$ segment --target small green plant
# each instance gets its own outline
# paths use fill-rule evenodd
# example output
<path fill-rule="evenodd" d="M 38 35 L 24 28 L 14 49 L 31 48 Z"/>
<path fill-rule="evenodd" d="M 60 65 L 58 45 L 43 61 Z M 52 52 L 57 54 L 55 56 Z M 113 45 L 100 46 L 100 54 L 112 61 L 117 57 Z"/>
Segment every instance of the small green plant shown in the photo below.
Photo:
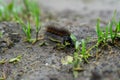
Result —
<path fill-rule="evenodd" d="M 7 7 L 4 3 L 1 2 L 2 4 L 0 8 L 0 18 L 1 16 L 0 21 L 3 20 L 9 20 L 11 16 L 11 14 L 13 11 L 14 2 L 13 1 L 9 4 L 8 5 Z"/>
<path fill-rule="evenodd" d="M 102 42 L 101 41 L 102 32 L 100 28 L 100 19 L 98 19 L 97 22 L 96 26 L 96 30 L 98 38 L 98 43 Z"/>
<path fill-rule="evenodd" d="M 82 57 L 86 63 L 87 61 L 88 63 L 88 59 L 90 56 L 91 55 L 87 52 L 90 52 L 86 50 L 86 42 L 83 38 L 81 41 L 81 44 L 82 48 L 81 46 L 82 50 L 81 48 L 82 52 L 81 50 Z"/>
<path fill-rule="evenodd" d="M 116 38 L 120 38 L 120 19 L 117 23 L 115 16 L 116 18 L 116 12 L 115 10 L 114 15 L 111 22 L 110 29 L 110 33 L 112 42 L 113 44 Z M 113 26 L 115 26 L 115 30 L 113 30 Z"/>
<path fill-rule="evenodd" d="M 29 16 L 33 18 L 31 19 L 35 22 L 36 30 L 36 40 L 34 40 L 35 43 L 38 39 L 39 41 L 38 36 L 39 32 L 41 28 L 40 16 L 38 15 L 40 15 L 40 11 L 39 7 L 35 1 L 29 0 L 23 0 L 24 6 L 21 4 L 18 6 L 14 3 L 16 3 L 16 0 L 13 0 L 7 5 L 3 2 L 1 0 L 0 5 L 1 3 L 0 10 L 0 21 L 5 21 L 3 20 L 7 21 L 11 20 L 15 18 L 17 19 L 22 26 L 22 28 L 26 36 L 28 42 L 31 42 L 32 41 L 31 36 L 31 28 L 30 21 L 25 24 L 22 19 L 23 17 L 25 16 Z M 15 16 L 19 16 L 22 18 L 20 19 L 18 19 L 20 18 Z M 24 9 L 25 8 L 27 9 Z M 26 14 L 27 13 L 29 14 Z"/>
<path fill-rule="evenodd" d="M 0 9 L 0 21 L 6 21 L 13 20 L 14 19 L 14 15 L 17 14 L 17 15 L 21 13 L 23 13 L 23 8 L 20 4 L 19 6 L 15 5 L 16 1 L 17 0 L 13 0 L 8 4 L 6 5 L 4 2 L 0 1 L 0 6 L 1 4 Z"/>
<path fill-rule="evenodd" d="M 38 39 L 38 35 L 41 28 L 41 24 L 39 16 L 40 15 L 40 11 L 39 6 L 36 4 L 37 3 L 31 0 L 23 0 L 23 2 L 26 8 L 26 10 L 28 13 L 29 14 L 32 16 L 35 22 L 36 30 L 36 42 Z"/>
<path fill-rule="evenodd" d="M 78 71 L 83 70 L 80 66 L 80 64 L 84 61 L 88 62 L 87 59 L 89 58 L 90 54 L 87 53 L 85 40 L 83 38 L 81 41 L 77 41 L 77 39 L 72 33 L 71 35 L 71 39 L 73 40 L 75 47 L 75 52 L 73 54 L 73 73 L 74 77 L 77 77 L 78 75 Z M 81 48 L 80 46 L 81 44 Z"/>
<path fill-rule="evenodd" d="M 21 24 L 23 32 L 25 33 L 26 37 L 26 41 L 31 42 L 32 42 L 31 33 L 31 27 L 30 22 L 26 22 L 28 23 L 26 24 L 21 20 L 23 19 L 20 19 L 17 15 L 16 18 L 17 19 L 19 24 Z"/>
<path fill-rule="evenodd" d="M 105 30 L 102 30 L 100 27 L 100 19 L 97 20 L 96 28 L 97 36 L 98 36 L 98 40 L 97 44 L 99 45 L 100 43 L 104 43 L 105 44 L 109 41 L 111 41 L 114 45 L 115 39 L 120 38 L 120 21 L 117 22 L 115 18 L 116 12 L 115 12 L 111 22 L 110 22 L 105 26 Z M 115 27 L 115 31 L 114 28 L 113 27 Z"/>
<path fill-rule="evenodd" d="M 100 19 L 98 19 L 97 22 L 96 26 L 96 30 L 98 38 L 98 44 L 97 42 L 98 46 L 101 42 L 106 43 L 109 37 L 108 33 L 109 35 L 109 32 L 108 30 L 110 29 L 108 28 L 109 26 L 108 24 L 105 28 L 105 31 L 101 30 L 100 25 Z"/>
<path fill-rule="evenodd" d="M 31 42 L 31 27 L 30 22 L 27 22 L 27 24 L 22 26 L 24 32 L 27 38 L 27 41 L 30 42 Z"/>

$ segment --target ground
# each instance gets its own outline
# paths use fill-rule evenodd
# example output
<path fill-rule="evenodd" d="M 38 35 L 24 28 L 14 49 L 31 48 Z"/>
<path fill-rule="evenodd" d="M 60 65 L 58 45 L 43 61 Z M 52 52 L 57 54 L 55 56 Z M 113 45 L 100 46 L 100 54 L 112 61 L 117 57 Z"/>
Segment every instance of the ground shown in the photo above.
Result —
<path fill-rule="evenodd" d="M 120 78 L 120 48 L 112 45 L 107 46 L 104 48 L 97 51 L 96 50 L 92 50 L 89 54 L 94 55 L 88 59 L 89 63 L 85 63 L 81 65 L 84 67 L 84 70 L 79 72 L 79 74 L 78 78 L 74 78 L 72 72 L 70 71 L 71 67 L 70 65 L 66 66 L 62 65 L 61 62 L 61 58 L 65 57 L 67 55 L 72 55 L 73 52 L 70 50 L 65 51 L 63 50 L 58 50 L 53 47 L 55 47 L 55 43 L 48 40 L 46 38 L 42 39 L 35 44 L 33 45 L 24 41 L 24 37 L 25 37 L 24 33 L 22 32 L 21 25 L 18 24 L 13 22 L 1 22 L 0 25 L 0 31 L 4 31 L 3 37 L 0 41 L 0 60 L 4 59 L 8 60 L 15 57 L 19 55 L 23 56 L 22 57 L 21 61 L 15 64 L 11 63 L 0 64 L 0 75 L 5 74 L 7 78 L 7 80 L 119 80 Z M 45 29 L 48 24 L 67 28 L 72 33 L 76 36 L 78 40 L 85 39 L 94 39 L 97 37 L 96 34 L 96 30 L 95 28 L 96 24 L 96 20 L 99 16 L 100 17 L 101 21 L 101 27 L 105 25 L 111 20 L 113 13 L 116 8 L 117 12 L 117 19 L 119 19 L 119 14 L 120 16 L 119 9 L 119 5 L 120 1 L 116 0 L 117 1 L 111 0 L 68 0 L 70 1 L 64 0 L 57 1 L 55 0 L 38 0 L 39 3 L 41 8 L 41 12 L 42 28 L 38 36 L 42 36 L 47 37 L 45 33 Z M 40 46 L 39 44 L 44 41 L 48 42 L 49 45 L 45 46 Z M 88 46 L 89 47 L 95 44 L 95 42 L 90 42 L 89 41 Z M 34 27 L 33 25 L 33 29 L 34 31 Z"/>

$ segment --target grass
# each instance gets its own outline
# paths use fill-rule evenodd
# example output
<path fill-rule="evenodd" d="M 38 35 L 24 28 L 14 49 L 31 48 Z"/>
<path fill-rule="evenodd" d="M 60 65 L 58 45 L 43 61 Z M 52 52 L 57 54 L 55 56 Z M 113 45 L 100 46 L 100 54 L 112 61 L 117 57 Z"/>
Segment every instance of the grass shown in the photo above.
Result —
<path fill-rule="evenodd" d="M 78 75 L 78 71 L 83 70 L 80 66 L 80 64 L 84 62 L 84 61 L 87 62 L 88 62 L 87 59 L 88 59 L 90 55 L 91 54 L 87 53 L 86 47 L 86 43 L 84 39 L 83 39 L 80 41 L 78 41 L 76 37 L 72 34 L 71 35 L 71 39 L 73 40 L 75 47 L 74 45 L 75 50 L 73 54 L 73 73 L 74 77 L 77 77 Z M 81 48 L 80 46 L 81 44 Z"/>
<path fill-rule="evenodd" d="M 22 27 L 27 39 L 25 39 L 29 42 L 31 42 L 32 38 L 31 40 L 31 27 L 30 22 L 26 22 L 28 23 L 25 25 L 23 23 Z"/>
<path fill-rule="evenodd" d="M 26 25 L 22 20 L 22 19 L 17 16 L 16 17 L 16 18 L 18 22 L 22 27 L 22 29 L 23 31 L 26 36 L 26 41 L 28 42 L 32 42 L 31 35 L 31 27 L 30 22 L 26 22 L 28 23 Z"/>
<path fill-rule="evenodd" d="M 111 42 L 113 45 L 115 41 L 117 38 L 120 38 L 120 21 L 117 22 L 115 18 L 116 12 L 115 12 L 113 17 L 112 20 L 113 21 L 111 21 L 105 26 L 105 30 L 102 30 L 100 27 L 100 19 L 97 20 L 96 28 L 96 32 L 98 37 L 98 41 L 97 42 L 98 44 L 103 43 L 104 44 L 108 42 Z M 115 28 L 115 29 L 114 30 L 114 28 Z"/>
<path fill-rule="evenodd" d="M 17 2 L 16 0 L 12 0 L 9 4 L 4 4 L 6 3 L 2 2 L 2 0 L 0 2 L 1 7 L 0 5 L 0 21 L 7 21 L 14 20 L 15 14 L 19 15 L 19 14 L 23 13 L 23 8 L 21 4 L 20 3 L 18 7 L 17 4 L 16 6 Z"/>
<path fill-rule="evenodd" d="M 33 17 L 33 21 L 35 21 L 36 31 L 36 42 L 38 39 L 38 35 L 41 28 L 40 16 L 39 16 L 41 11 L 40 11 L 39 7 L 35 1 L 29 0 L 23 0 L 24 4 L 26 8 L 27 13 L 31 15 Z"/>
<path fill-rule="evenodd" d="M 120 34 L 119 36 L 120 30 L 120 19 L 117 23 L 115 16 L 116 18 L 116 11 L 114 12 L 114 16 L 113 16 L 110 28 L 110 33 L 112 42 L 113 44 L 116 38 L 120 38 Z M 111 30 L 113 29 L 113 26 L 115 26 L 115 30 Z"/>
<path fill-rule="evenodd" d="M 100 42 L 106 43 L 107 39 L 108 41 L 109 36 L 108 33 L 109 35 L 108 29 L 109 25 L 105 26 L 105 31 L 102 31 L 100 27 L 100 19 L 98 19 L 97 22 L 96 26 L 96 30 L 98 38 L 98 44 L 102 43 Z"/>
<path fill-rule="evenodd" d="M 81 63 L 85 62 L 83 61 L 88 62 L 88 59 L 91 55 L 88 53 L 94 48 L 100 48 L 98 47 L 101 43 L 101 45 L 105 45 L 109 43 L 107 42 L 110 42 L 115 45 L 114 42 L 115 44 L 116 39 L 120 39 L 120 21 L 117 22 L 115 18 L 116 13 L 114 13 L 114 15 L 112 19 L 113 20 L 109 22 L 104 28 L 103 30 L 103 28 L 101 29 L 100 23 L 100 19 L 97 19 L 96 28 L 96 32 L 98 37 L 97 39 L 97 43 L 95 45 L 88 49 L 86 48 L 86 44 L 87 44 L 85 40 L 83 39 L 80 41 L 78 41 L 76 37 L 72 34 L 71 33 L 71 38 L 74 43 L 75 47 L 74 48 L 75 50 L 73 54 L 73 63 L 72 61 L 73 67 L 73 73 L 74 77 L 77 77 L 78 75 L 78 71 L 81 70 L 81 66 L 80 68 Z"/>
<path fill-rule="evenodd" d="M 39 17 L 40 13 L 40 11 L 39 7 L 35 1 L 29 0 L 22 0 L 20 1 L 24 3 L 23 4 L 21 3 L 20 2 L 18 7 L 17 3 L 18 5 L 18 1 L 17 0 L 13 0 L 9 3 L 7 5 L 4 1 L 3 3 L 3 0 L 1 0 L 0 3 L 0 21 L 9 21 L 14 20 L 15 16 L 17 15 L 23 18 L 26 16 L 28 16 L 27 19 L 31 16 L 33 16 L 33 19 L 35 17 Z M 32 20 L 35 21 L 35 20 L 36 19 Z"/>
<path fill-rule="evenodd" d="M 36 2 L 35 2 L 31 0 L 23 0 L 24 6 L 25 6 L 25 10 L 26 14 L 31 16 L 32 17 L 32 21 L 34 21 L 35 25 L 36 29 L 35 27 L 36 31 L 35 29 L 36 33 L 36 38 L 35 39 L 31 39 L 31 29 L 30 20 L 29 22 L 28 20 L 26 25 L 21 18 L 16 15 L 16 17 L 18 21 L 22 26 L 23 32 L 24 32 L 26 36 L 26 40 L 29 42 L 35 43 L 35 42 L 39 40 L 38 36 L 39 37 L 38 35 L 41 28 L 40 14 L 40 10 L 39 7 Z"/>
<path fill-rule="evenodd" d="M 88 58 L 90 57 L 89 51 L 88 53 L 86 46 L 86 42 L 83 38 L 81 41 L 81 43 L 82 47 L 80 48 L 82 48 L 81 51 L 82 56 L 85 62 L 88 62 Z"/>
<path fill-rule="evenodd" d="M 26 10 L 28 13 L 29 14 L 33 17 L 33 20 L 35 24 L 36 30 L 36 42 L 38 39 L 38 35 L 41 28 L 40 16 L 40 12 L 41 12 L 39 8 L 39 7 L 35 1 L 29 0 L 23 0 L 25 7 L 26 5 Z"/>
<path fill-rule="evenodd" d="M 36 40 L 34 41 L 38 41 L 39 40 L 38 37 L 39 32 L 41 28 L 40 15 L 40 9 L 36 2 L 31 0 L 23 0 L 24 6 L 23 4 L 19 5 L 21 7 L 19 7 L 15 4 L 17 4 L 17 1 L 16 0 L 12 0 L 8 5 L 3 4 L 2 0 L 1 3 L 2 5 L 0 7 L 0 21 L 9 21 L 15 19 L 17 16 L 17 20 L 22 26 L 22 28 L 26 36 L 28 42 L 31 42 L 31 29 L 30 20 L 29 22 L 28 20 L 26 25 L 23 21 L 23 17 L 25 16 L 29 16 L 29 17 L 31 16 L 32 17 L 32 21 L 34 21 L 36 29 L 35 32 L 36 30 Z M 25 5 L 25 9 L 24 7 Z M 29 18 L 28 19 L 29 21 Z"/>
<path fill-rule="evenodd" d="M 14 5 L 14 1 L 12 0 L 13 1 L 6 6 L 4 3 L 0 3 L 2 4 L 0 7 L 0 18 L 1 16 L 0 21 L 6 20 L 9 20 L 10 18 L 11 16 L 12 18 L 13 9 Z"/>

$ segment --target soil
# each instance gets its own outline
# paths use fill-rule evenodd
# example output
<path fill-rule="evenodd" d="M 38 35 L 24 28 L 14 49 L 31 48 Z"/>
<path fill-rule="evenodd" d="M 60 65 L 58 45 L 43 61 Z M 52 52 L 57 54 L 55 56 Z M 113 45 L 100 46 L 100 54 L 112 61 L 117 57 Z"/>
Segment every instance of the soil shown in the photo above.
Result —
<path fill-rule="evenodd" d="M 39 34 L 40 37 L 45 37 L 33 45 L 24 41 L 25 36 L 22 30 L 20 25 L 14 22 L 0 22 L 0 31 L 4 33 L 3 34 L 2 38 L 0 38 L 0 60 L 4 59 L 8 60 L 14 58 L 19 55 L 23 56 L 22 57 L 21 61 L 15 64 L 6 62 L 5 64 L 0 64 L 0 75 L 1 75 L 5 74 L 6 80 L 120 80 L 120 47 L 112 46 L 114 45 L 105 46 L 105 48 L 102 48 L 98 49 L 98 51 L 94 49 L 89 53 L 93 56 L 88 59 L 89 63 L 84 63 L 80 66 L 84 67 L 84 70 L 79 72 L 78 78 L 74 78 L 72 72 L 70 71 L 71 67 L 71 65 L 67 65 L 65 66 L 61 64 L 61 59 L 66 56 L 71 54 L 72 56 L 73 52 L 70 47 L 66 50 L 59 50 L 55 49 L 56 43 L 51 41 L 47 39 L 48 35 L 45 34 L 45 30 L 48 24 L 49 25 L 53 25 L 66 28 L 77 37 L 78 40 L 84 39 L 88 39 L 93 40 L 97 37 L 95 27 L 97 18 L 100 17 L 101 21 L 101 26 L 104 27 L 111 19 L 115 8 L 117 11 L 117 17 L 115 18 L 119 19 L 120 11 L 120 5 L 120 1 L 116 0 L 68 0 L 70 1 L 64 0 L 58 0 L 60 1 L 52 0 L 40 0 L 37 2 L 39 2 L 41 9 L 41 19 L 43 24 Z M 35 28 L 33 25 L 32 30 L 32 34 L 34 38 L 35 36 Z M 39 44 L 44 41 L 48 43 L 48 45 L 40 46 Z M 87 48 L 95 44 L 95 42 L 89 42 L 87 46 Z"/>

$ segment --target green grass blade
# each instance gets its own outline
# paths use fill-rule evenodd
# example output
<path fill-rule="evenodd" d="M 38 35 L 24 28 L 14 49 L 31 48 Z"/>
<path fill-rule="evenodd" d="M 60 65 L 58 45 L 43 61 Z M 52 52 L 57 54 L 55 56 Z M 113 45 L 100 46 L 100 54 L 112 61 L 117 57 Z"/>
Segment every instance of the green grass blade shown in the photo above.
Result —
<path fill-rule="evenodd" d="M 103 36 L 102 32 L 100 28 L 100 19 L 97 19 L 96 30 L 98 38 L 98 43 L 102 42 L 101 41 L 102 36 L 101 38 L 102 34 Z"/>
<path fill-rule="evenodd" d="M 30 39 L 31 39 L 31 29 L 30 22 L 28 22 L 27 25 L 27 38 Z"/>
<path fill-rule="evenodd" d="M 110 32 L 110 36 L 113 43 L 114 36 L 113 31 L 113 22 L 110 22 L 110 26 L 109 30 Z"/>
<path fill-rule="evenodd" d="M 74 43 L 75 44 L 76 44 L 77 38 L 76 39 L 75 35 L 71 34 L 70 36 L 72 40 Z"/>
<path fill-rule="evenodd" d="M 76 41 L 75 45 L 75 49 L 78 51 L 80 48 L 80 44 L 82 44 L 78 41 Z"/>
<path fill-rule="evenodd" d="M 83 38 L 81 41 L 82 48 L 82 52 L 81 52 L 84 56 L 86 52 L 86 47 L 85 40 Z"/>
<path fill-rule="evenodd" d="M 109 32 L 109 27 L 108 29 L 109 23 L 106 27 L 105 32 L 105 43 L 106 43 L 109 37 L 109 34 L 108 36 Z"/>

